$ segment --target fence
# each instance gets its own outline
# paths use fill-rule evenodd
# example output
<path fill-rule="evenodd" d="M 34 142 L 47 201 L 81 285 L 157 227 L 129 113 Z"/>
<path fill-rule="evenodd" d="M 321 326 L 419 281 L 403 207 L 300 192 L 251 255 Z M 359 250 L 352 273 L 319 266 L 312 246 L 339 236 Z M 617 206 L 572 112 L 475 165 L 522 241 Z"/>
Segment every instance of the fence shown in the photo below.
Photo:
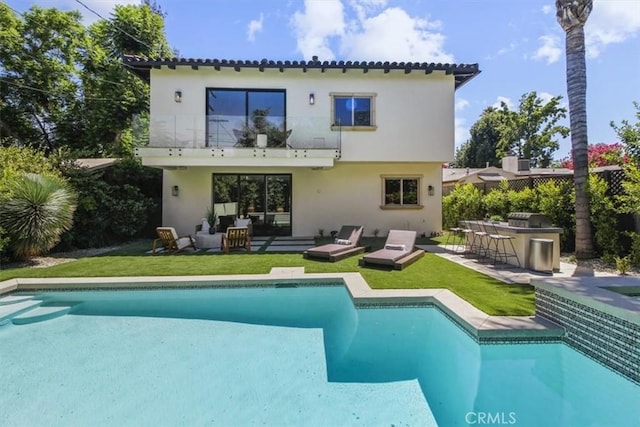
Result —
<path fill-rule="evenodd" d="M 554 181 L 557 185 L 563 182 L 573 183 L 573 175 L 552 175 L 548 176 L 532 176 L 508 180 L 509 188 L 519 192 L 527 188 L 534 189 L 538 186 L 550 181 Z M 624 179 L 626 173 L 621 169 L 604 170 L 593 172 L 608 184 L 608 195 L 613 196 L 618 195 L 623 193 L 623 189 L 621 184 Z M 499 188 L 500 181 L 490 181 L 471 184 L 481 191 L 483 195 L 488 193 L 493 190 Z M 456 183 L 452 184 L 443 185 L 442 194 L 447 197 L 454 188 Z"/>

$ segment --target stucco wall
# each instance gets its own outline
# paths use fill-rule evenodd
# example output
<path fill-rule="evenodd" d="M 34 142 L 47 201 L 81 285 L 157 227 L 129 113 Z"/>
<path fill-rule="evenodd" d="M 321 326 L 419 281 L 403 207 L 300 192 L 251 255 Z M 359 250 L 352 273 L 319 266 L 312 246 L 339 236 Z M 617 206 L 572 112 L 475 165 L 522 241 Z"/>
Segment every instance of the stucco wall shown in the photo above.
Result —
<path fill-rule="evenodd" d="M 364 226 L 366 235 L 371 235 L 376 228 L 380 230 L 380 235 L 386 234 L 389 229 L 409 229 L 427 233 L 441 230 L 441 165 L 437 163 L 350 163 L 340 162 L 333 168 L 318 170 L 307 168 L 227 168 L 194 167 L 164 171 L 163 225 L 173 225 L 180 234 L 191 234 L 211 204 L 212 194 L 212 173 L 292 173 L 292 235 L 297 236 L 316 235 L 321 227 L 327 232 L 338 229 L 343 224 L 359 224 Z M 420 200 L 423 206 L 419 209 L 381 209 L 382 197 L 382 175 L 415 175 L 421 177 Z M 179 196 L 171 196 L 171 187 L 179 186 Z M 430 184 L 434 187 L 435 194 L 429 197 L 427 189 Z"/>
<path fill-rule="evenodd" d="M 381 70 L 365 73 L 357 70 L 344 73 L 340 70 L 310 70 L 304 74 L 301 70 L 267 70 L 263 72 L 243 69 L 240 73 L 227 68 L 216 72 L 211 66 L 193 70 L 189 67 L 178 67 L 174 70 L 167 69 L 151 70 L 151 115 L 156 125 L 151 128 L 152 144 L 162 144 L 163 138 L 181 140 L 181 146 L 202 146 L 205 139 L 205 124 L 206 88 L 257 88 L 286 89 L 286 108 L 290 123 L 309 121 L 324 127 L 325 132 L 331 129 L 331 92 L 375 93 L 375 122 L 378 129 L 371 131 L 345 131 L 341 132 L 342 160 L 364 162 L 374 161 L 447 162 L 454 159 L 454 81 L 452 75 L 436 72 L 426 75 L 418 70 L 406 75 L 401 69 L 384 74 Z M 300 137 L 305 134 L 300 125 L 293 129 L 293 137 Z M 176 89 L 182 91 L 182 103 L 173 102 Z M 315 105 L 308 105 L 309 93 L 315 93 Z M 339 134 L 334 133 L 336 141 Z"/>

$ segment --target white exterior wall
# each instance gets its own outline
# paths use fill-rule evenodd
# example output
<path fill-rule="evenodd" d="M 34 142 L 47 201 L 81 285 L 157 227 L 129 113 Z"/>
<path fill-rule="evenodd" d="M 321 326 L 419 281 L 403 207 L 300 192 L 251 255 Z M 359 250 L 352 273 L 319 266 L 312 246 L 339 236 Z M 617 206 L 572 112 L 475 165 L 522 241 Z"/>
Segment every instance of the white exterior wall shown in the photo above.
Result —
<path fill-rule="evenodd" d="M 307 168 L 228 168 L 190 167 L 183 170 L 164 170 L 163 219 L 164 225 L 174 226 L 180 234 L 193 234 L 195 225 L 199 224 L 211 202 L 212 192 L 212 173 L 292 173 L 292 236 L 315 236 L 321 227 L 327 234 L 345 224 L 364 225 L 365 235 L 372 235 L 375 228 L 379 229 L 381 237 L 391 229 L 409 229 L 427 233 L 441 230 L 441 163 L 339 163 L 334 168 L 319 170 Z M 421 177 L 420 200 L 423 208 L 395 209 L 381 209 L 382 199 L 382 175 L 413 175 Z M 171 196 L 171 187 L 179 186 L 179 196 Z M 434 187 L 435 194 L 431 197 L 426 193 L 429 185 Z"/>
<path fill-rule="evenodd" d="M 252 69 L 243 69 L 239 72 L 225 68 L 217 72 L 211 67 L 200 67 L 197 71 L 185 66 L 174 69 L 151 70 L 151 120 L 163 119 L 164 124 L 151 129 L 156 145 L 167 131 L 186 142 L 196 140 L 203 142 L 205 138 L 205 126 L 206 88 L 253 88 L 286 89 L 287 116 L 291 118 L 290 122 L 309 120 L 314 123 L 325 121 L 327 131 L 331 124 L 331 92 L 375 93 L 375 123 L 378 129 L 370 131 L 345 131 L 341 132 L 342 146 L 342 161 L 355 162 L 448 162 L 454 159 L 454 77 L 441 71 L 426 75 L 418 70 L 406 75 L 401 69 L 384 74 L 382 70 L 370 70 L 367 74 L 357 69 L 344 73 L 340 70 L 309 70 L 305 73 L 294 69 L 277 70 L 267 69 L 263 72 Z M 182 103 L 173 102 L 176 89 L 182 91 Z M 315 105 L 308 105 L 309 93 L 315 93 Z M 304 134 L 304 129 L 294 129 L 293 138 Z"/>

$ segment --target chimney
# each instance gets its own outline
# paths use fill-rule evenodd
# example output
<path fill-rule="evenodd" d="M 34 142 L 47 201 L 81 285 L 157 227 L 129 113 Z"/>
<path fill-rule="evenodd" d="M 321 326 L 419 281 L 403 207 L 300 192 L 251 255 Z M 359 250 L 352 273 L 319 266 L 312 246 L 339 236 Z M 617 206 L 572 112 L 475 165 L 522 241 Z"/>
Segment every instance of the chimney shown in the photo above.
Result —
<path fill-rule="evenodd" d="M 502 160 L 502 170 L 513 173 L 525 172 L 530 170 L 530 159 L 519 159 L 515 156 L 505 156 Z"/>

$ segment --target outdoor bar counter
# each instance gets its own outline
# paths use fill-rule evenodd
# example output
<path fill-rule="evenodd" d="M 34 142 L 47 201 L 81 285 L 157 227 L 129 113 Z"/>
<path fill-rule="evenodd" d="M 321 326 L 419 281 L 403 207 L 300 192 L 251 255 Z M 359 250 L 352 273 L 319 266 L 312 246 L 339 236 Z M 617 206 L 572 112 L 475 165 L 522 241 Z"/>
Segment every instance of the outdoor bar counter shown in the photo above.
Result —
<path fill-rule="evenodd" d="M 564 229 L 556 227 L 545 227 L 541 228 L 527 227 L 517 227 L 511 226 L 506 222 L 497 223 L 481 221 L 460 221 L 460 227 L 481 231 L 485 231 L 491 234 L 497 233 L 511 237 L 512 242 L 521 267 L 532 268 L 529 264 L 530 239 L 549 239 L 553 241 L 553 271 L 559 271 L 560 265 L 560 235 Z M 508 259 L 509 264 L 517 265 L 514 258 Z M 507 250 L 511 250 L 510 245 L 505 241 Z"/>

